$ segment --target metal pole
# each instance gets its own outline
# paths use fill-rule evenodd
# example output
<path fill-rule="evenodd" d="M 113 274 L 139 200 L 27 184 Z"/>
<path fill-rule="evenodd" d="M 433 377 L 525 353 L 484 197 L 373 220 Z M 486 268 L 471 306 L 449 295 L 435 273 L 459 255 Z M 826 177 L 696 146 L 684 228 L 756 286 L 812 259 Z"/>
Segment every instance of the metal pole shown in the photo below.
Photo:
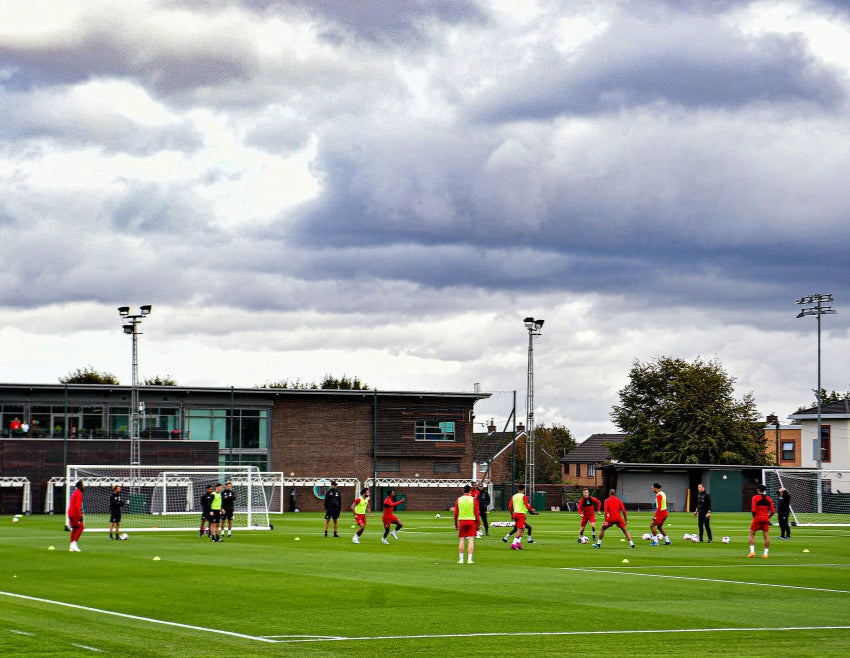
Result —
<path fill-rule="evenodd" d="M 534 456 L 535 452 L 534 431 L 534 381 L 533 358 L 533 329 L 529 328 L 527 368 L 527 388 L 526 411 L 526 463 L 525 482 L 528 496 L 533 500 L 535 484 L 535 469 Z"/>
<path fill-rule="evenodd" d="M 821 372 L 821 301 L 819 297 L 817 305 L 817 382 L 817 438 L 816 442 L 817 456 L 817 512 L 822 514 L 822 462 L 823 452 L 822 419 L 822 395 Z"/>
<path fill-rule="evenodd" d="M 131 393 L 130 418 L 130 457 L 131 465 L 140 465 L 140 434 L 138 422 L 139 402 L 138 379 L 138 343 L 137 339 L 138 333 L 138 319 L 133 317 L 131 321 L 132 327 L 132 333 L 131 337 L 132 347 Z"/>

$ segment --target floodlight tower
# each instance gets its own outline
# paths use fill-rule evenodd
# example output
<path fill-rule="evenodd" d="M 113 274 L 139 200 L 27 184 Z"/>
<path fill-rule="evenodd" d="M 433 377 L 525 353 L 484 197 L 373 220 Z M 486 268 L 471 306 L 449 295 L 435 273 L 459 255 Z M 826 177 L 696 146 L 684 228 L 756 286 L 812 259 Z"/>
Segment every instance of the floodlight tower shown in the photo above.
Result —
<path fill-rule="evenodd" d="M 833 294 L 814 293 L 797 300 L 796 304 L 808 306 L 800 311 L 796 317 L 801 318 L 808 316 L 816 316 L 817 320 L 817 387 L 816 391 L 817 409 L 817 431 L 814 446 L 817 468 L 817 497 L 818 513 L 822 512 L 822 488 L 821 490 L 823 447 L 822 424 L 822 396 L 821 373 L 821 315 L 833 314 L 837 312 L 829 306 L 823 305 L 833 301 Z"/>
<path fill-rule="evenodd" d="M 531 317 L 526 317 L 523 321 L 529 335 L 528 348 L 527 389 L 526 412 L 526 465 L 525 482 L 527 495 L 531 497 L 532 505 L 535 486 L 535 450 L 534 427 L 534 381 L 533 358 L 533 338 L 540 335 L 544 320 Z"/>
<path fill-rule="evenodd" d="M 131 386 L 131 397 L 129 417 L 130 447 L 130 460 L 132 465 L 140 465 L 140 437 L 139 416 L 141 409 L 139 398 L 138 373 L 138 337 L 143 334 L 139 329 L 142 319 L 151 313 L 152 305 L 141 305 L 138 314 L 131 314 L 129 306 L 118 307 L 119 316 L 127 323 L 123 325 L 124 333 L 132 336 L 132 363 Z"/>

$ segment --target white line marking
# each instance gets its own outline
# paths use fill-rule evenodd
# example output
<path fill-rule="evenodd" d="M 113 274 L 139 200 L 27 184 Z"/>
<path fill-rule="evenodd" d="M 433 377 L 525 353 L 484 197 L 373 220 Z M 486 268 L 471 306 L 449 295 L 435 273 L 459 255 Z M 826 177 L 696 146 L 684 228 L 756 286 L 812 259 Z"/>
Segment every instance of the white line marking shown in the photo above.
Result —
<path fill-rule="evenodd" d="M 628 566 L 611 566 L 605 568 L 610 570 L 619 569 L 625 570 L 646 569 L 721 569 L 726 570 L 734 568 L 740 568 L 747 569 L 760 568 L 764 566 L 777 567 L 803 567 L 807 568 L 816 567 L 845 568 L 850 568 L 850 563 L 790 563 L 786 564 L 774 562 L 767 564 L 759 562 L 758 563 L 711 565 L 666 565 L 660 564 L 656 565 L 636 566 L 632 565 Z M 561 568 L 580 571 L 585 569 L 579 568 Z"/>
<path fill-rule="evenodd" d="M 75 604 L 8 592 L 0 591 L 0 595 L 20 599 L 75 609 L 139 621 L 191 630 L 201 631 L 205 633 L 214 633 L 234 637 L 264 642 L 275 642 L 264 637 L 248 635 L 214 628 L 210 628 L 156 619 Z"/>
<path fill-rule="evenodd" d="M 85 645 L 73 643 L 72 642 L 71 646 L 94 652 L 102 652 L 103 650 Z"/>
<path fill-rule="evenodd" d="M 567 570 L 594 573 L 607 573 L 621 575 L 668 579 L 677 579 L 693 581 L 698 581 L 718 583 L 781 588 L 830 593 L 841 593 L 850 594 L 850 591 L 844 590 L 810 587 L 745 581 L 740 581 L 721 579 L 702 578 L 683 576 L 679 576 L 633 572 L 621 570 L 617 571 L 606 569 L 562 568 L 562 570 Z"/>
<path fill-rule="evenodd" d="M 29 636 L 33 636 L 34 638 L 34 634 L 32 633 L 14 629 L 9 629 L 9 632 L 20 635 Z"/>
<path fill-rule="evenodd" d="M 690 629 L 654 629 L 622 630 L 580 631 L 503 632 L 440 634 L 426 634 L 402 636 L 383 636 L 339 637 L 316 639 L 305 639 L 275 640 L 279 643 L 331 642 L 344 641 L 360 641 L 434 639 L 491 637 L 528 637 L 551 636 L 571 636 L 665 634 L 688 633 L 741 632 L 770 632 L 793 631 L 830 630 L 850 630 L 850 626 L 794 626 L 792 627 L 749 627 L 745 628 L 733 627 L 700 628 Z"/>

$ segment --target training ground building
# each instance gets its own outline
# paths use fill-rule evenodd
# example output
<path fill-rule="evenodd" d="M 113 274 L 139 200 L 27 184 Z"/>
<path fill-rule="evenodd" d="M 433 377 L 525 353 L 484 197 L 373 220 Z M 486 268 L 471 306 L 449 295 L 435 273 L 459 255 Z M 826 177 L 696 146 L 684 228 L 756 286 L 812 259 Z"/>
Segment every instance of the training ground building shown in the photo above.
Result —
<path fill-rule="evenodd" d="M 359 390 L 246 389 L 169 386 L 140 386 L 140 461 L 142 465 L 200 466 L 255 465 L 263 472 L 282 473 L 286 487 L 287 508 L 307 511 L 323 509 L 315 483 L 335 479 L 341 481 L 344 501 L 352 502 L 357 483 L 371 483 L 376 476 L 382 492 L 392 484 L 405 496 L 409 509 L 442 509 L 463 480 L 468 481 L 473 470 L 473 423 L 475 402 L 490 395 L 478 392 L 414 392 Z M 60 511 L 45 508 L 47 482 L 65 474 L 66 464 L 128 465 L 130 461 L 129 418 L 130 386 L 75 384 L 0 384 L 0 479 L 11 484 L 26 479 L 31 499 L 29 512 Z M 25 508 L 21 486 L 1 486 L 0 513 L 16 513 Z"/>

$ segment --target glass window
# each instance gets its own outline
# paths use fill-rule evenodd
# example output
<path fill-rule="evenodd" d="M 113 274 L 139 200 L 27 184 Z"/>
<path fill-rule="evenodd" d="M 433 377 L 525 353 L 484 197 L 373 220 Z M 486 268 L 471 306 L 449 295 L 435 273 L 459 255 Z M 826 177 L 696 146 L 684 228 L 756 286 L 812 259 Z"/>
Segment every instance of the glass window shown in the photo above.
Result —
<path fill-rule="evenodd" d="M 455 421 L 417 420 L 415 423 L 415 440 L 420 441 L 455 441 Z"/>
<path fill-rule="evenodd" d="M 575 473 L 576 477 L 581 477 L 581 464 L 576 462 L 575 467 Z"/>
<path fill-rule="evenodd" d="M 459 462 L 434 462 L 434 473 L 460 473 L 460 466 Z"/>
<path fill-rule="evenodd" d="M 795 457 L 795 441 L 783 441 L 781 445 L 781 459 L 784 461 L 794 461 Z"/>
<path fill-rule="evenodd" d="M 830 440 L 831 432 L 831 427 L 827 425 L 821 426 L 821 462 L 831 462 L 831 444 Z"/>
<path fill-rule="evenodd" d="M 377 470 L 381 472 L 400 472 L 400 462 L 397 460 L 388 460 L 382 461 L 378 460 L 376 464 Z"/>
<path fill-rule="evenodd" d="M 596 473 L 595 465 L 593 464 L 588 464 L 587 467 L 587 476 L 590 477 L 595 477 Z"/>

